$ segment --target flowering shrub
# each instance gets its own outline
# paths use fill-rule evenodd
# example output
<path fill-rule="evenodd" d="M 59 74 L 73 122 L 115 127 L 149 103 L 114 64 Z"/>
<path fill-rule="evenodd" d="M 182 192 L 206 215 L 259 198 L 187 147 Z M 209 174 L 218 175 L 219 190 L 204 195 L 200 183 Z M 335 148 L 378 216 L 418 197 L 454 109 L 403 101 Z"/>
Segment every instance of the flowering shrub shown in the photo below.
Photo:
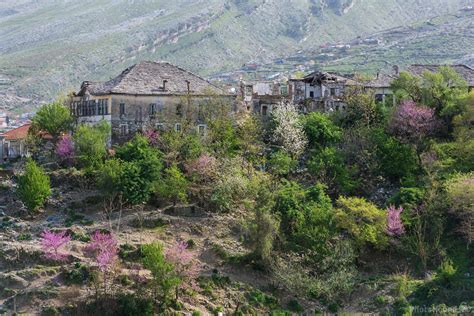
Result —
<path fill-rule="evenodd" d="M 435 117 L 435 111 L 430 108 L 422 106 L 418 106 L 414 101 L 404 101 L 397 109 L 394 113 L 389 124 L 389 128 L 390 132 L 405 142 L 418 144 L 424 138 L 433 134 L 437 127 L 438 123 Z"/>
<path fill-rule="evenodd" d="M 201 177 L 203 178 L 212 177 L 212 176 L 216 171 L 216 166 L 217 160 L 213 157 L 205 153 L 203 153 L 199 158 L 190 162 L 186 164 L 186 171 L 190 174 L 196 174 Z"/>
<path fill-rule="evenodd" d="M 60 248 L 67 244 L 71 240 L 70 236 L 66 235 L 66 231 L 56 233 L 48 230 L 44 230 L 41 235 L 41 239 L 40 243 L 43 251 L 46 258 L 51 259 L 57 261 L 61 261 L 65 259 L 67 255 L 66 253 L 60 252 Z"/>
<path fill-rule="evenodd" d="M 93 254 L 100 270 L 106 273 L 115 262 L 117 258 L 117 254 L 118 250 L 116 238 L 111 234 L 107 233 L 103 233 L 97 230 L 92 236 L 90 241 L 86 247 L 86 251 L 87 251 Z"/>
<path fill-rule="evenodd" d="M 300 119 L 296 106 L 292 104 L 282 104 L 272 111 L 272 117 L 275 124 L 275 128 L 273 132 L 273 140 L 282 147 L 289 154 L 295 158 L 300 156 L 304 151 L 308 143 L 307 137 L 304 130 L 303 125 Z"/>
<path fill-rule="evenodd" d="M 148 129 L 144 131 L 143 134 L 147 139 L 150 145 L 155 146 L 159 145 L 158 144 L 158 139 L 160 135 L 158 131 L 153 129 Z"/>
<path fill-rule="evenodd" d="M 74 143 L 72 139 L 69 135 L 64 135 L 59 141 L 57 144 L 56 149 L 56 154 L 62 159 L 66 160 L 71 159 L 74 155 Z"/>
<path fill-rule="evenodd" d="M 200 267 L 197 263 L 192 252 L 188 250 L 188 244 L 185 242 L 178 242 L 172 247 L 166 250 L 166 260 L 173 265 L 175 274 L 180 280 L 180 284 L 178 288 L 182 290 L 189 289 L 197 290 L 198 286 L 195 279 L 199 276 Z"/>
<path fill-rule="evenodd" d="M 393 205 L 390 205 L 387 210 L 387 234 L 391 236 L 399 236 L 403 234 L 405 230 L 404 227 L 403 223 L 400 216 L 403 211 L 402 207 L 397 208 Z"/>

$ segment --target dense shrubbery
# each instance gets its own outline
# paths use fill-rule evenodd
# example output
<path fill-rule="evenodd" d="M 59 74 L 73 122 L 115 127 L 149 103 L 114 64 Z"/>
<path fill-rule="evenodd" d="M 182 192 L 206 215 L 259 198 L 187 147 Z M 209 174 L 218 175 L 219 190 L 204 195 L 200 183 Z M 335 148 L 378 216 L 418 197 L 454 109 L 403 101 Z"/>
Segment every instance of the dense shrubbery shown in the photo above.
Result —
<path fill-rule="evenodd" d="M 366 263 L 376 257 L 385 270 L 395 272 L 393 262 L 385 263 L 386 257 L 409 258 L 401 263 L 413 277 L 437 268 L 436 278 L 414 291 L 408 275 L 397 279 L 401 289 L 392 305 L 394 311 L 406 310 L 411 302 L 420 297 L 438 304 L 449 287 L 462 297 L 466 284 L 462 276 L 472 264 L 473 186 L 473 115 L 474 97 L 451 70 L 443 68 L 439 74 L 425 74 L 420 78 L 404 73 L 392 84 L 400 105 L 388 108 L 376 103 L 371 93 L 356 87 L 346 95 L 347 112 L 329 115 L 319 113 L 299 114 L 295 105 L 287 104 L 274 110 L 270 119 L 262 121 L 250 115 L 231 117 L 220 107 L 208 108 L 202 116 L 209 128 L 202 136 L 188 130 L 163 132 L 148 130 L 106 155 L 109 128 L 105 124 L 94 128 L 79 125 L 74 134 L 74 152 L 80 165 L 96 176 L 98 188 L 112 204 L 142 205 L 154 197 L 164 205 L 194 203 L 210 212 L 225 212 L 242 219 L 241 237 L 249 252 L 243 256 L 230 256 L 222 249 L 222 258 L 252 265 L 271 275 L 278 285 L 301 297 L 317 298 L 335 310 L 346 295 L 354 291 L 359 269 L 366 268 Z M 151 273 L 152 280 L 147 283 L 155 307 L 165 308 L 178 303 L 179 297 L 193 292 L 198 269 L 183 242 L 168 250 L 157 242 L 141 247 L 142 263 Z M 20 180 L 19 192 L 29 209 L 40 207 L 49 194 L 46 177 L 33 162 L 29 162 L 24 176 Z M 129 308 L 150 313 L 149 296 L 121 297 L 121 303 L 137 299 Z M 71 157 L 71 144 L 64 137 L 57 147 L 57 152 L 63 159 Z M 449 247 L 461 244 L 468 247 Z"/>
<path fill-rule="evenodd" d="M 25 205 L 30 211 L 34 211 L 43 206 L 43 205 L 47 199 L 51 194 L 50 181 L 49 177 L 45 174 L 44 170 L 36 164 L 33 160 L 29 160 L 26 164 L 25 170 L 23 174 L 18 177 L 18 193 L 21 199 Z"/>

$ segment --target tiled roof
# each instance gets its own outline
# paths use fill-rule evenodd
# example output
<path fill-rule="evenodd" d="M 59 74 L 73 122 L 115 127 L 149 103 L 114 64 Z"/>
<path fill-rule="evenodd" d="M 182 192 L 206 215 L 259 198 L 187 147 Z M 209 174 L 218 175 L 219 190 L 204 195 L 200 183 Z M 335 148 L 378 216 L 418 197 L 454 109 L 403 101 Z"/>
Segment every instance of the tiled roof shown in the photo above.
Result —
<path fill-rule="evenodd" d="M 93 95 L 118 94 L 145 95 L 187 95 L 188 92 L 195 95 L 212 93 L 219 94 L 225 94 L 222 90 L 199 76 L 167 62 L 161 62 L 143 61 L 124 70 L 120 75 L 115 78 L 105 82 L 82 82 L 81 90 L 77 95 L 82 95 L 87 92 Z M 165 80 L 165 88 L 163 88 Z M 188 82 L 189 84 L 189 92 L 188 89 Z"/>
<path fill-rule="evenodd" d="M 31 125 L 32 124 L 26 124 L 24 125 L 19 127 L 11 130 L 2 134 L 5 138 L 5 140 L 13 140 L 26 139 L 28 134 L 29 129 Z"/>

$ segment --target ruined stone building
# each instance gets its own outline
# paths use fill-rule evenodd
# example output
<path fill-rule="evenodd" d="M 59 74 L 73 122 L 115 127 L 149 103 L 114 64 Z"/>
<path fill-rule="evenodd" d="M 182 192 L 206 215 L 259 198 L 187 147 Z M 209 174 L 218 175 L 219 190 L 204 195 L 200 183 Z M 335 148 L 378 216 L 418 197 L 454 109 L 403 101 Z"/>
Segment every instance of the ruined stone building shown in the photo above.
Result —
<path fill-rule="evenodd" d="M 186 130 L 193 130 L 198 133 L 205 134 L 207 128 L 202 109 L 207 105 L 218 103 L 229 107 L 227 111 L 237 111 L 235 96 L 227 94 L 222 90 L 204 79 L 186 70 L 166 62 L 158 62 L 144 61 L 125 69 L 120 75 L 108 81 L 102 82 L 95 82 L 87 81 L 83 82 L 79 91 L 73 95 L 70 105 L 72 113 L 78 123 L 94 124 L 103 120 L 109 122 L 111 126 L 111 137 L 112 143 L 121 143 L 133 137 L 135 133 L 150 128 L 161 130 L 173 129 L 177 131 Z"/>
<path fill-rule="evenodd" d="M 300 79 L 290 79 L 289 83 L 292 94 L 291 97 L 292 101 L 296 104 L 301 104 L 303 112 L 321 111 L 323 112 L 342 111 L 347 107 L 343 100 L 344 93 L 348 87 L 357 85 L 357 81 L 334 73 L 320 72 L 314 72 Z"/>
<path fill-rule="evenodd" d="M 263 117 L 268 117 L 274 108 L 283 103 L 291 102 L 291 92 L 288 84 L 281 82 L 263 82 L 249 83 L 241 82 L 240 92 L 241 90 L 241 98 L 245 108 L 249 111 L 259 114 Z"/>

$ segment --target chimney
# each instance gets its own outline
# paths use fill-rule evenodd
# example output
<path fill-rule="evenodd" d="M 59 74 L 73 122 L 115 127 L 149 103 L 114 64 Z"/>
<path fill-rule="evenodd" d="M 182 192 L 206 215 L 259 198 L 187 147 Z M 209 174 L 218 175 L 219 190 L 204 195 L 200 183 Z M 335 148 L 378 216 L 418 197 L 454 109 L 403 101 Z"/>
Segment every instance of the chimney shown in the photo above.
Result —
<path fill-rule="evenodd" d="M 189 95 L 190 91 L 190 81 L 188 80 L 186 80 L 187 88 L 187 92 Z"/>
<path fill-rule="evenodd" d="M 163 80 L 163 88 L 162 86 L 164 92 L 165 90 L 166 92 L 166 83 L 169 81 L 167 80 Z"/>
<path fill-rule="evenodd" d="M 398 65 L 394 65 L 393 67 L 393 71 L 394 75 L 398 76 L 399 74 L 399 67 Z"/>

